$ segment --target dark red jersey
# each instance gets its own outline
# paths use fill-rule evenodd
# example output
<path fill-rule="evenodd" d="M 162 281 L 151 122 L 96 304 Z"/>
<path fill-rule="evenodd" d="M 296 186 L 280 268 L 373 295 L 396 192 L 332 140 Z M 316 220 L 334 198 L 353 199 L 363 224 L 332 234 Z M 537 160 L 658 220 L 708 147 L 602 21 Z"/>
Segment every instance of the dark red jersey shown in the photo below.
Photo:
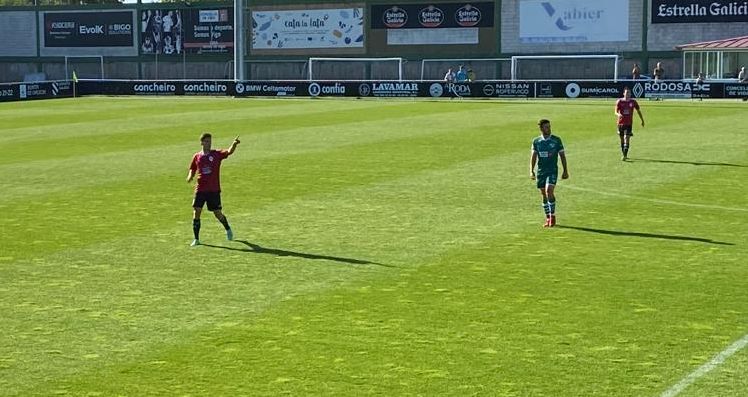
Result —
<path fill-rule="evenodd" d="M 616 112 L 621 115 L 618 118 L 618 125 L 633 125 L 633 114 L 635 109 L 639 109 L 639 106 L 636 100 L 632 99 L 626 100 L 622 99 L 618 99 L 616 103 Z"/>
<path fill-rule="evenodd" d="M 220 192 L 220 166 L 222 161 L 230 155 L 227 150 L 211 150 L 207 155 L 200 151 L 195 154 L 190 165 L 190 169 L 197 174 L 197 181 L 195 188 L 195 192 Z"/>

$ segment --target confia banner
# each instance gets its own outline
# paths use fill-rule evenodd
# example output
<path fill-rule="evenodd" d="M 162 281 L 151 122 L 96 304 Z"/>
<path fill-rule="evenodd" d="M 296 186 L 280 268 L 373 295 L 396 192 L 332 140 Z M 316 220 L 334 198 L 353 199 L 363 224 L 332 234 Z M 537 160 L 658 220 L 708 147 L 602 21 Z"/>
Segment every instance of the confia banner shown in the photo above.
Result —
<path fill-rule="evenodd" d="M 273 49 L 300 49 L 363 48 L 364 44 L 364 23 L 363 8 L 334 8 L 330 9 L 280 10 L 252 11 L 252 41 L 251 48 L 256 50 Z"/>
<path fill-rule="evenodd" d="M 651 19 L 652 23 L 709 23 L 732 22 L 748 22 L 748 1 L 726 1 L 704 0 L 651 0 Z"/>
<path fill-rule="evenodd" d="M 528 0 L 519 2 L 520 18 L 520 42 L 525 43 L 539 43 L 604 42 L 629 41 L 629 1 L 617 0 L 598 0 L 594 1 L 582 0 Z"/>
<path fill-rule="evenodd" d="M 134 38 L 133 11 L 101 11 L 92 12 L 44 12 L 44 47 L 130 47 L 134 46 Z"/>

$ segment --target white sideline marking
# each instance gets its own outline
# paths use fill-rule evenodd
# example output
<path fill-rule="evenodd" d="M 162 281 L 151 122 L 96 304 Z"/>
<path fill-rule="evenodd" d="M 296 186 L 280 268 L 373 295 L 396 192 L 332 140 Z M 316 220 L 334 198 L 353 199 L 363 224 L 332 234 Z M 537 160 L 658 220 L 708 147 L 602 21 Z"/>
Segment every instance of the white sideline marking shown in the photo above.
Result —
<path fill-rule="evenodd" d="M 712 209 L 744 212 L 748 212 L 748 208 L 740 208 L 703 204 L 687 203 L 669 200 L 658 199 L 636 196 L 620 193 L 608 192 L 595 189 L 591 189 L 573 186 L 574 185 L 563 184 L 562 187 L 581 191 L 591 192 L 603 195 L 610 196 L 621 197 L 638 200 L 653 202 L 663 204 L 674 205 L 698 208 Z"/>
<path fill-rule="evenodd" d="M 676 396 L 698 379 L 726 361 L 729 357 L 743 349 L 748 345 L 748 333 L 740 339 L 718 354 L 708 362 L 700 367 L 664 392 L 660 397 L 672 397 Z"/>

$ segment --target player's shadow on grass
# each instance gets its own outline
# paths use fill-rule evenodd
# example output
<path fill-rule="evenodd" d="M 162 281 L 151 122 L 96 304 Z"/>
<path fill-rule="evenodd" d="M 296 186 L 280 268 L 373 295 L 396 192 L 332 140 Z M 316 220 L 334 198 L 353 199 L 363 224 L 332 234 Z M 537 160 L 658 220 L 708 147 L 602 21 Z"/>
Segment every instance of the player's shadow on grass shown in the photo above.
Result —
<path fill-rule="evenodd" d="M 259 254 L 263 254 L 274 255 L 280 257 L 293 257 L 316 260 L 325 260 L 343 263 L 361 265 L 374 265 L 388 267 L 392 267 L 392 266 L 371 261 L 351 258 L 313 254 L 272 248 L 263 247 L 257 244 L 252 243 L 245 240 L 234 240 L 246 246 L 246 248 L 238 248 L 206 244 L 202 244 L 203 246 L 228 250 Z"/>
<path fill-rule="evenodd" d="M 637 158 L 629 158 L 628 160 L 632 162 L 648 162 L 657 163 L 680 164 L 685 164 L 697 166 L 714 166 L 737 167 L 743 167 L 748 168 L 748 165 L 740 164 L 727 163 L 717 162 L 706 162 L 688 161 L 666 160 L 659 159 Z"/>
<path fill-rule="evenodd" d="M 733 243 L 717 241 L 711 239 L 695 237 L 659 234 L 636 232 L 628 232 L 584 227 L 563 225 L 558 225 L 555 227 L 577 230 L 587 232 L 610 235 L 619 236 L 641 237 L 646 238 L 652 238 L 670 240 L 688 241 L 697 242 L 720 245 L 734 245 Z"/>

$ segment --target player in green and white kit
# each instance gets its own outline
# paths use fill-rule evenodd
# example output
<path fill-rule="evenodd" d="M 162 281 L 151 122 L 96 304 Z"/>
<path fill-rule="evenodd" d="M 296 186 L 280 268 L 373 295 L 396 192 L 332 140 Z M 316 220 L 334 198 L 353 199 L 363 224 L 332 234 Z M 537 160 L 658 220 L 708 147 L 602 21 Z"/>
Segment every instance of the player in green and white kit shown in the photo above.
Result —
<path fill-rule="evenodd" d="M 556 202 L 554 191 L 558 175 L 558 158 L 560 157 L 563 168 L 562 179 L 566 179 L 569 177 L 563 143 L 560 138 L 552 134 L 549 120 L 543 119 L 537 123 L 541 132 L 541 136 L 534 139 L 532 143 L 531 166 L 531 178 L 537 180 L 537 186 L 540 191 L 542 196 L 544 212 L 546 216 L 546 220 L 543 226 L 548 227 L 555 226 L 556 222 L 555 210 Z M 535 169 L 537 163 L 537 176 Z"/>

